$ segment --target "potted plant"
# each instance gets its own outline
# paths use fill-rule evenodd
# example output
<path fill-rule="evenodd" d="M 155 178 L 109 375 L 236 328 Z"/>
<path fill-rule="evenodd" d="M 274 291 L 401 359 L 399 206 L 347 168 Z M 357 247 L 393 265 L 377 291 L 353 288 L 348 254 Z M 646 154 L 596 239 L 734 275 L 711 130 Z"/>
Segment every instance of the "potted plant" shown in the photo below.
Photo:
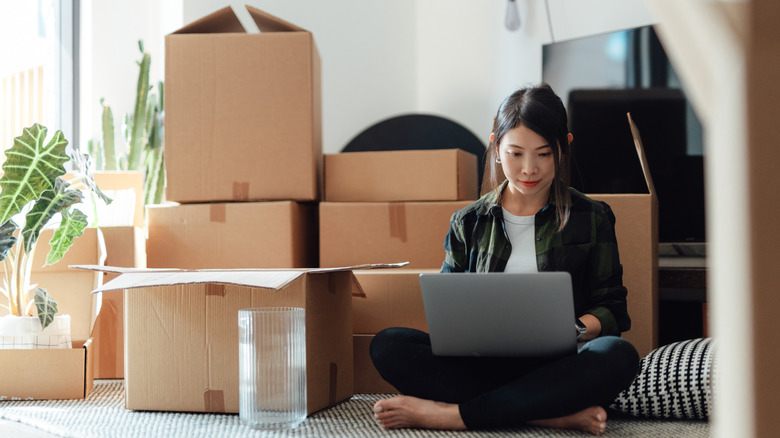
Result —
<path fill-rule="evenodd" d="M 99 171 L 142 171 L 144 175 L 143 198 L 143 205 L 162 203 L 165 182 L 164 163 L 164 115 L 163 82 L 158 82 L 156 96 L 149 80 L 151 59 L 150 54 L 144 51 L 143 42 L 138 42 L 142 60 L 137 62 L 139 68 L 134 109 L 132 113 L 125 114 L 121 129 L 125 152 L 121 152 L 116 148 L 115 139 L 114 117 L 110 106 L 101 99 L 102 113 L 102 139 L 88 141 L 88 149 L 90 156 L 94 158 L 95 169 Z"/>
<path fill-rule="evenodd" d="M 61 259 L 87 226 L 87 216 L 74 206 L 83 200 L 82 190 L 72 188 L 72 184 L 78 184 L 93 192 L 106 203 L 112 202 L 98 188 L 89 170 L 89 156 L 80 154 L 78 149 L 67 151 L 68 142 L 59 130 L 46 145 L 47 128 L 35 123 L 32 127 L 25 128 L 22 135 L 15 138 L 13 146 L 5 152 L 6 160 L 2 166 L 3 174 L 0 180 L 0 260 L 3 264 L 5 276 L 0 292 L 0 297 L 7 298 L 7 305 L 0 302 L 0 309 L 6 309 L 9 315 L 0 317 L 0 339 L 6 338 L 10 331 L 24 343 L 21 348 L 37 348 L 29 342 L 35 343 L 34 337 L 48 330 L 58 311 L 56 302 L 47 291 L 32 284 L 30 276 L 34 251 L 41 231 L 57 217 L 61 219 L 50 243 L 51 249 L 46 258 L 46 265 L 55 264 Z M 0 349 L 19 347 L 12 342 L 5 346 L 0 341 Z M 69 327 L 69 318 L 57 317 L 65 327 Z M 19 325 L 30 328 L 31 333 L 21 334 Z M 43 348 L 57 348 L 57 346 L 42 345 Z M 37 318 L 33 317 L 33 306 L 37 313 Z M 73 177 L 65 180 L 66 174 Z"/>

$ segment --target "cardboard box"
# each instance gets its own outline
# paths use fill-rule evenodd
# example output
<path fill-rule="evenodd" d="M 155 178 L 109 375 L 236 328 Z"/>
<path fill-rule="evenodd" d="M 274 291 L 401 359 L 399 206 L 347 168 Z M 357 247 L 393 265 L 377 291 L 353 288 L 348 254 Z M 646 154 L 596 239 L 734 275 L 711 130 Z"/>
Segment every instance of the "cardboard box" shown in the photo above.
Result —
<path fill-rule="evenodd" d="M 165 163 L 167 174 L 166 199 L 180 203 L 224 201 L 283 200 L 313 201 L 319 199 L 322 158 L 320 58 L 311 33 L 257 9 L 247 6 L 250 15 L 261 30 L 261 34 L 247 34 L 229 6 L 180 29 L 165 37 Z"/>
<path fill-rule="evenodd" d="M 369 347 L 374 335 L 370 334 L 354 334 L 353 338 L 354 362 L 354 392 L 357 394 L 376 393 L 383 394 L 398 394 L 397 390 L 382 378 L 376 369 L 370 357 Z"/>
<path fill-rule="evenodd" d="M 88 228 L 81 237 L 74 240 L 74 244 L 59 263 L 43 267 L 53 230 L 45 230 L 41 232 L 32 263 L 32 281 L 47 290 L 58 303 L 59 314 L 67 314 L 71 316 L 72 349 L 32 350 L 0 350 L 0 400 L 17 399 L 49 400 L 54 399 L 83 399 L 89 394 L 93 386 L 93 352 L 91 335 L 95 319 L 100 310 L 99 298 L 89 293 L 103 280 L 100 272 L 68 271 L 69 264 L 102 264 L 105 259 L 105 253 L 100 232 L 94 228 Z"/>
<path fill-rule="evenodd" d="M 304 268 L 317 266 L 317 206 L 313 203 L 301 203 L 289 201 L 264 202 L 196 204 L 153 206 L 147 208 L 148 220 L 147 265 L 152 268 L 221 269 L 246 268 Z"/>
<path fill-rule="evenodd" d="M 120 379 L 124 377 L 124 333 L 123 290 L 103 292 L 101 310 L 95 322 L 93 337 L 94 377 L 100 379 Z M 102 227 L 102 231 L 105 239 L 106 249 L 106 264 L 112 266 L 146 268 L 146 237 L 143 229 L 136 227 Z M 104 283 L 116 278 L 118 274 L 106 273 L 104 277 Z"/>
<path fill-rule="evenodd" d="M 104 207 L 100 201 L 96 205 L 104 211 L 115 211 L 117 215 L 122 214 L 126 211 L 132 210 L 132 214 L 128 215 L 131 218 L 129 223 L 122 223 L 123 226 L 131 225 L 137 227 L 144 227 L 145 216 L 144 205 L 144 173 L 141 171 L 100 171 L 93 173 L 94 180 L 98 187 L 114 200 L 112 203 Z M 132 205 L 122 206 L 125 208 L 120 210 L 118 206 L 122 201 L 130 201 L 132 199 Z M 101 222 L 101 226 L 105 226 L 104 220 L 110 219 L 99 213 L 98 218 Z M 114 222 L 109 226 L 117 226 Z M 124 222 L 129 219 L 123 218 Z"/>
<path fill-rule="evenodd" d="M 132 226 L 143 227 L 145 222 L 144 199 L 144 171 L 97 171 L 92 173 L 95 182 L 100 190 L 113 201 L 107 205 L 79 181 L 74 174 L 68 173 L 62 178 L 73 183 L 71 188 L 83 191 L 85 196 L 84 201 L 75 207 L 88 215 L 89 223 L 99 227 L 111 227 Z"/>
<path fill-rule="evenodd" d="M 419 279 L 420 273 L 439 273 L 439 269 L 395 269 L 385 270 L 355 271 L 355 276 L 366 296 L 353 297 L 353 334 L 375 334 L 388 327 L 407 327 L 427 331 L 427 323 L 423 303 Z"/>
<path fill-rule="evenodd" d="M 479 194 L 477 156 L 460 149 L 445 149 L 441 150 L 421 150 L 341 153 L 325 155 L 325 201 L 338 202 L 431 201 L 478 199 Z"/>
<path fill-rule="evenodd" d="M 610 205 L 616 217 L 616 233 L 623 272 L 623 282 L 628 291 L 627 304 L 633 327 L 622 336 L 633 344 L 642 358 L 658 346 L 658 201 L 638 130 L 629 117 L 629 121 L 645 179 L 648 189 L 647 193 L 625 194 L 587 194 L 593 199 L 604 201 Z"/>
<path fill-rule="evenodd" d="M 387 260 L 392 261 L 410 261 L 409 268 L 420 269 L 440 269 L 444 260 L 443 242 L 449 227 L 449 220 L 455 211 L 469 205 L 472 201 L 448 201 L 446 202 L 350 203 L 324 202 L 319 204 L 320 212 L 320 266 L 325 267 L 346 266 Z"/>
<path fill-rule="evenodd" d="M 125 290 L 125 405 L 127 409 L 146 410 L 209 412 L 238 412 L 238 310 L 243 308 L 288 306 L 306 308 L 307 409 L 310 414 L 353 396 L 353 353 L 351 301 L 353 294 L 362 294 L 350 268 L 301 270 L 218 270 L 196 271 L 164 270 L 138 270 L 113 268 L 122 275 L 95 291 Z"/>

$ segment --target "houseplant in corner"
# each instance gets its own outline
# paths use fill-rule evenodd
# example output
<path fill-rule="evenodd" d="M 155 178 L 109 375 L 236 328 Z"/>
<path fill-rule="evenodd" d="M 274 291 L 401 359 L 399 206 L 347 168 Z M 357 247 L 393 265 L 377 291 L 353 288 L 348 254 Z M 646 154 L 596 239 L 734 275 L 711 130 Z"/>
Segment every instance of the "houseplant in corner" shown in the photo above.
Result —
<path fill-rule="evenodd" d="M 68 142 L 59 130 L 46 145 L 47 128 L 37 124 L 24 130 L 22 135 L 15 138 L 13 146 L 5 152 L 6 160 L 2 166 L 3 174 L 0 180 L 0 260 L 3 264 L 5 276 L 0 291 L 0 298 L 6 298 L 7 305 L 0 300 L 0 311 L 5 310 L 10 314 L 0 318 L 0 344 L 0 349 L 13 348 L 70 348 L 69 332 L 63 344 L 59 340 L 59 333 L 54 335 L 55 345 L 50 345 L 44 332 L 54 320 L 64 321 L 62 325 L 69 326 L 67 315 L 56 316 L 57 304 L 48 291 L 32 284 L 30 276 L 34 253 L 40 232 L 58 216 L 61 220 L 50 242 L 51 249 L 46 258 L 46 265 L 54 264 L 62 258 L 87 225 L 87 215 L 72 206 L 81 202 L 83 195 L 81 190 L 70 188 L 75 182 L 93 192 L 106 203 L 112 202 L 98 188 L 89 170 L 89 157 L 76 150 L 66 151 Z M 31 333 L 21 334 L 19 325 L 32 329 Z M 66 174 L 73 176 L 69 180 L 65 179 Z M 38 317 L 33 317 L 33 306 Z"/>

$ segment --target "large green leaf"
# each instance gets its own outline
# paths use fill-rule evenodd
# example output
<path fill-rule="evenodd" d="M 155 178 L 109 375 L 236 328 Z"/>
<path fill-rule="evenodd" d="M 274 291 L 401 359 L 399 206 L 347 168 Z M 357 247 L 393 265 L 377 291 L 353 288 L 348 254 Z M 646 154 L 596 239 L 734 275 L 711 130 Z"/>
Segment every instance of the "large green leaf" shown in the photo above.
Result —
<path fill-rule="evenodd" d="M 23 135 L 15 138 L 13 147 L 5 152 L 6 160 L 2 167 L 4 173 L 0 181 L 0 224 L 4 224 L 13 216 L 21 211 L 23 207 L 31 201 L 38 199 L 42 193 L 53 188 L 56 178 L 65 174 L 64 164 L 70 159 L 65 151 L 68 143 L 61 131 L 57 131 L 49 143 L 44 146 L 47 129 L 36 123 L 32 127 L 23 129 Z"/>
<path fill-rule="evenodd" d="M 0 263 L 7 257 L 8 253 L 11 249 L 17 242 L 17 238 L 13 235 L 18 225 L 14 223 L 12 219 L 0 226 Z"/>
<path fill-rule="evenodd" d="M 59 227 L 54 233 L 50 242 L 51 249 L 47 256 L 46 265 L 52 265 L 61 260 L 64 255 L 73 243 L 74 239 L 82 235 L 84 230 L 88 224 L 87 217 L 82 211 L 74 210 L 71 214 L 67 210 L 62 212 L 62 221 Z"/>
<path fill-rule="evenodd" d="M 44 330 L 53 321 L 55 316 L 58 311 L 58 307 L 57 303 L 44 288 L 36 288 L 34 296 L 34 302 L 36 306 L 38 317 Z"/>
<path fill-rule="evenodd" d="M 68 190 L 69 183 L 61 178 L 57 178 L 55 184 L 55 189 L 44 192 L 27 215 L 25 219 L 25 225 L 22 231 L 25 252 L 29 253 L 34 245 L 37 241 L 40 232 L 54 215 L 68 209 L 72 205 L 82 201 L 82 193 L 78 190 Z"/>

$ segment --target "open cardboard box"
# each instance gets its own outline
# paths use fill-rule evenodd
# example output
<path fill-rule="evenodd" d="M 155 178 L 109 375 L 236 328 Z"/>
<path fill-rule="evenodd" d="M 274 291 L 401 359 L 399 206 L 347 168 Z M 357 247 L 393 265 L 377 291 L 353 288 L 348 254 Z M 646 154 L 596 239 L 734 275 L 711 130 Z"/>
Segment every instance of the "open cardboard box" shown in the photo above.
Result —
<path fill-rule="evenodd" d="M 306 309 L 307 411 L 311 413 L 350 398 L 353 394 L 352 295 L 362 293 L 352 271 L 356 269 L 394 267 L 400 265 L 366 265 L 328 269 L 288 269 L 202 270 L 130 269 L 84 266 L 73 267 L 122 274 L 94 291 L 125 290 L 125 405 L 126 409 L 147 410 L 237 413 L 239 408 L 238 360 L 238 309 L 257 307 L 302 307 Z"/>
<path fill-rule="evenodd" d="M 89 293 L 102 283 L 102 272 L 68 271 L 69 264 L 102 264 L 106 258 L 102 234 L 99 229 L 87 228 L 82 236 L 74 240 L 74 244 L 59 263 L 43 267 L 53 230 L 41 231 L 33 261 L 32 282 L 48 290 L 57 302 L 60 315 L 67 314 L 71 316 L 71 329 L 72 349 L 0 350 L 0 399 L 32 399 L 37 400 L 60 399 L 84 399 L 93 387 L 93 353 L 91 333 L 100 310 L 100 297 Z"/>
<path fill-rule="evenodd" d="M 312 34 L 306 30 L 247 5 L 249 14 L 262 33 L 248 34 L 230 7 L 223 8 L 180 29 L 165 37 L 165 163 L 167 174 L 166 199 L 181 203 L 270 200 L 317 201 L 319 197 L 322 157 L 321 74 L 320 59 Z"/>
<path fill-rule="evenodd" d="M 610 205 L 616 218 L 615 229 L 623 272 L 623 283 L 628 291 L 627 304 L 632 323 L 631 329 L 622 336 L 633 344 L 642 358 L 658 346 L 658 201 L 639 132 L 629 113 L 628 120 L 641 166 L 648 189 L 647 193 L 617 194 L 587 194 L 593 199 L 603 201 Z"/>

